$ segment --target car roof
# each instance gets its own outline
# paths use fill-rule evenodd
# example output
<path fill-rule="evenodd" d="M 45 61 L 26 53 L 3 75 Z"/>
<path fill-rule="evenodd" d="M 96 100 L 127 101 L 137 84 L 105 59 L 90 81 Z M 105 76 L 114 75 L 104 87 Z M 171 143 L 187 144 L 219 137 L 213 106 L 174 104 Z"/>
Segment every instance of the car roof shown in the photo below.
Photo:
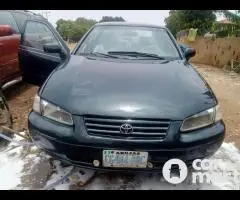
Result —
<path fill-rule="evenodd" d="M 28 16 L 28 19 L 38 20 L 49 21 L 41 15 L 39 14 L 37 14 L 31 11 L 25 10 L 9 10 L 16 13 L 20 13 L 25 15 Z"/>
<path fill-rule="evenodd" d="M 167 29 L 166 27 L 152 24 L 144 23 L 139 23 L 123 22 L 101 22 L 94 25 L 97 26 L 126 26 L 139 27 L 143 27 L 158 28 Z"/>

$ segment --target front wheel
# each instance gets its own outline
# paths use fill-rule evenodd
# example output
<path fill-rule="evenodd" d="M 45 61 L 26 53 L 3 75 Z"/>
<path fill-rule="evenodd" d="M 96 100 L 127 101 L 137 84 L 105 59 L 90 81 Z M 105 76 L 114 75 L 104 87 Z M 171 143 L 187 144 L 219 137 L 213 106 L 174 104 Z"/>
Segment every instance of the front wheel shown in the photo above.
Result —
<path fill-rule="evenodd" d="M 13 123 L 11 113 L 10 113 L 8 105 L 5 97 L 3 93 L 0 88 L 0 132 L 3 132 L 3 130 L 2 126 L 9 127 L 7 128 L 12 128 Z M 0 146 L 8 144 L 8 143 L 10 143 L 5 140 L 1 138 L 0 139 Z M 6 132 L 4 129 L 4 134 L 8 136 L 9 137 L 13 136 L 12 135 L 10 132 Z"/>

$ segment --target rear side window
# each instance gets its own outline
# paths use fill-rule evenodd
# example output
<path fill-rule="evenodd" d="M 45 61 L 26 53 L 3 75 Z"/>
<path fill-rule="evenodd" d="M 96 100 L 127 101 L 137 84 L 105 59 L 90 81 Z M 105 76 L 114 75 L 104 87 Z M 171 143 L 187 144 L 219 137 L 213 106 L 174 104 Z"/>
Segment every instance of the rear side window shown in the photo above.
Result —
<path fill-rule="evenodd" d="M 26 46 L 38 49 L 43 51 L 43 48 L 44 44 L 50 43 L 53 44 L 59 44 L 54 35 L 47 25 L 44 24 L 39 22 L 32 21 L 28 21 L 26 25 L 26 26 L 23 38 L 23 45 Z"/>
<path fill-rule="evenodd" d="M 24 14 L 16 12 L 13 12 L 13 15 L 21 32 L 23 31 L 25 22 L 26 21 L 28 17 Z"/>
<path fill-rule="evenodd" d="M 16 33 L 19 33 L 19 30 L 15 20 L 11 13 L 8 11 L 0 11 L 0 25 L 10 25 L 12 28 Z"/>

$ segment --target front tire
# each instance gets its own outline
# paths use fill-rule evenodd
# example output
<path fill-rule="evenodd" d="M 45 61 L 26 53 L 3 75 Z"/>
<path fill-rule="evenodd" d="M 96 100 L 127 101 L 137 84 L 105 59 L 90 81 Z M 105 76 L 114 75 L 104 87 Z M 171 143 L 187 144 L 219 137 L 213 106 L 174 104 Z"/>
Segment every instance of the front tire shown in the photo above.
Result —
<path fill-rule="evenodd" d="M 9 109 L 6 98 L 5 97 L 0 87 L 0 131 L 1 132 L 3 132 L 3 128 L 1 128 L 3 126 L 5 126 L 9 128 L 12 128 L 13 124 L 12 116 Z M 7 140 L 0 138 L 0 147 L 5 146 L 10 143 Z M 4 131 L 4 134 L 9 137 L 12 137 L 12 133 L 8 132 L 9 131 Z"/>

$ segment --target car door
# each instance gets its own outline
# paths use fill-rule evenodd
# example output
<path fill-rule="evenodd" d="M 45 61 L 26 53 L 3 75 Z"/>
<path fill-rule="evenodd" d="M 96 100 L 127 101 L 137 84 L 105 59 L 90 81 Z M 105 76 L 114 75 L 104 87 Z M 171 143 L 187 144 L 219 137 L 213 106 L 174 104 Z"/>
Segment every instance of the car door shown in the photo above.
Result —
<path fill-rule="evenodd" d="M 59 35 L 53 27 L 47 23 L 43 21 L 33 20 L 27 20 L 26 22 L 24 31 L 20 48 L 20 67 L 23 73 L 24 79 L 29 82 L 35 84 L 42 84 L 46 80 L 49 75 L 60 63 L 64 62 L 65 59 L 61 58 L 61 56 L 57 53 L 48 53 L 44 51 L 44 45 L 50 43 L 59 45 L 67 55 L 66 58 L 70 56 L 70 52 Z"/>
<path fill-rule="evenodd" d="M 4 34 L 0 34 L 0 85 L 9 82 L 18 77 L 21 75 L 19 65 L 18 49 L 20 41 L 20 36 L 18 28 L 16 23 L 13 17 L 10 12 L 6 11 L 0 11 L 0 25 L 2 29 L 6 29 L 7 25 L 8 27 L 10 26 L 11 31 L 8 32 Z"/>

